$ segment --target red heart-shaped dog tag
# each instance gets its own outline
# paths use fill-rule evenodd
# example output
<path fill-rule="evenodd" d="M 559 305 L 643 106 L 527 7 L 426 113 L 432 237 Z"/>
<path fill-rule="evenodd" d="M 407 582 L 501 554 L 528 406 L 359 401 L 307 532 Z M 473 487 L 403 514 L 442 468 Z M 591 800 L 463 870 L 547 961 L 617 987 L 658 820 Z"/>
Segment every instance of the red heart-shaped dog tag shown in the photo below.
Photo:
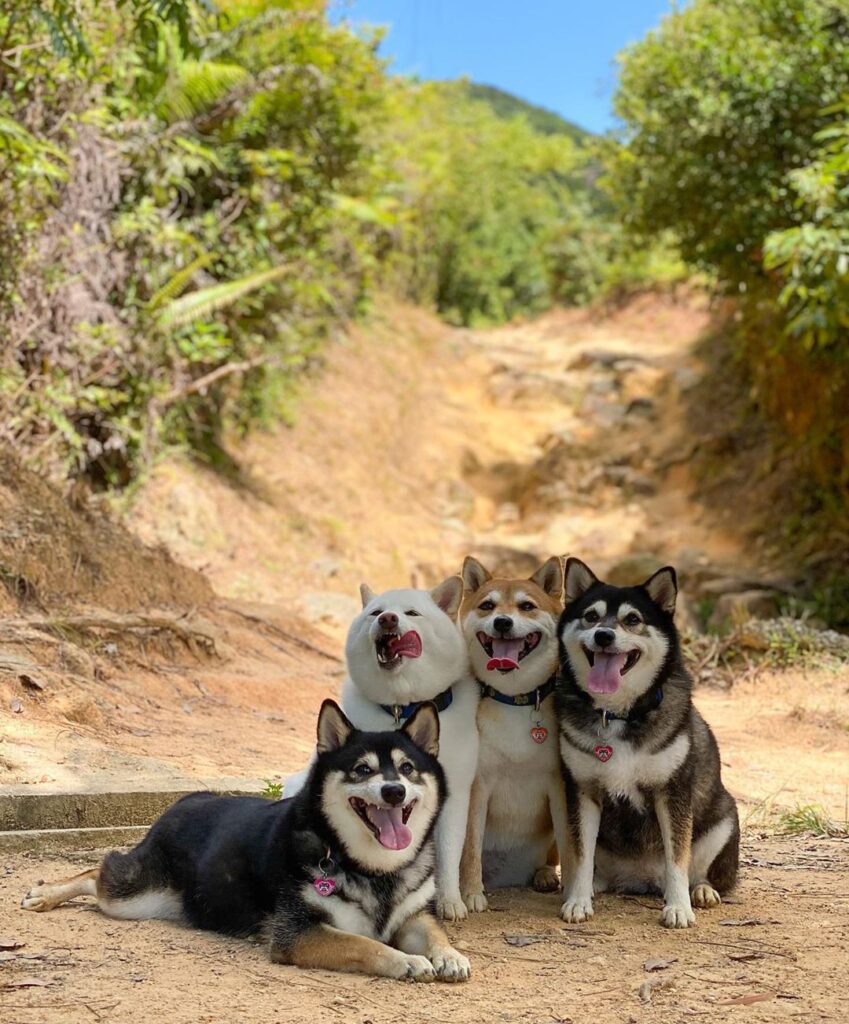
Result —
<path fill-rule="evenodd" d="M 548 734 L 547 728 L 540 726 L 535 726 L 530 729 L 530 734 L 533 741 L 538 744 L 542 744 L 546 741 Z"/>
<path fill-rule="evenodd" d="M 603 763 L 609 761 L 613 754 L 613 747 L 606 745 L 601 745 L 594 747 L 594 755 Z"/>

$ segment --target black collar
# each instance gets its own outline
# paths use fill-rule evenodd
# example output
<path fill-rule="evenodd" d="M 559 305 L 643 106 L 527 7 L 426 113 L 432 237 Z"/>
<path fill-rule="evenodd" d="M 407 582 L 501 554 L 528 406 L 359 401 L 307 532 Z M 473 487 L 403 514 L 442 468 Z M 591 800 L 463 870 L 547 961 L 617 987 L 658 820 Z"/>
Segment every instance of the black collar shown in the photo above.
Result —
<path fill-rule="evenodd" d="M 556 682 L 556 676 L 552 676 L 548 681 L 541 686 L 531 691 L 513 696 L 505 695 L 493 687 L 479 681 L 482 699 L 488 697 L 509 706 L 534 706 L 537 710 L 541 704 L 554 690 Z"/>
<path fill-rule="evenodd" d="M 380 704 L 381 709 L 394 718 L 396 725 L 410 718 L 417 709 L 424 703 L 433 703 L 439 713 L 446 710 L 453 702 L 452 686 L 448 688 L 428 701 L 412 702 L 404 705 L 398 704 L 391 705 Z"/>
<path fill-rule="evenodd" d="M 658 683 L 639 698 L 626 714 L 617 714 L 595 706 L 592 696 L 578 686 L 570 680 L 570 686 L 573 696 L 576 696 L 591 707 L 592 711 L 599 716 L 604 727 L 612 720 L 634 723 L 641 721 L 650 713 L 658 708 L 662 701 L 664 696 L 662 685 Z"/>

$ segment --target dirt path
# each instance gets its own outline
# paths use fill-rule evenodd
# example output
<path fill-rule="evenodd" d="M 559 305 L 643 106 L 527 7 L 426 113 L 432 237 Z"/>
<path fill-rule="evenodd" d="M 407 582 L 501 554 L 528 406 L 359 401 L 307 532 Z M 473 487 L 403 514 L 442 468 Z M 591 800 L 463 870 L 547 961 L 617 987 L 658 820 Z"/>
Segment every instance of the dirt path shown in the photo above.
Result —
<path fill-rule="evenodd" d="M 27 788 L 149 780 L 236 778 L 253 785 L 304 763 L 316 708 L 341 682 L 341 643 L 361 578 L 380 588 L 413 579 L 429 584 L 458 569 L 465 552 L 523 571 L 552 553 L 573 553 L 624 582 L 667 560 L 682 568 L 685 620 L 703 612 L 723 586 L 770 579 L 773 571 L 756 539 L 740 527 L 748 511 L 735 494 L 722 515 L 701 504 L 688 464 L 687 399 L 701 369 L 691 345 L 708 319 L 700 305 L 650 299 L 604 318 L 565 312 L 491 332 L 452 331 L 419 312 L 390 307 L 380 320 L 331 346 L 325 371 L 304 389 L 293 428 L 256 436 L 235 451 L 239 470 L 230 480 L 177 461 L 160 465 L 129 514 L 136 531 L 206 573 L 222 598 L 202 611 L 219 641 L 218 657 L 165 659 L 164 651 L 92 652 L 92 677 L 73 680 L 75 698 L 90 702 L 70 724 L 57 697 L 33 695 L 0 749 Z M 849 789 L 849 687 L 845 669 L 754 670 L 728 690 L 700 686 L 696 700 L 719 735 L 725 775 L 746 823 L 743 881 L 731 904 L 700 916 L 696 930 L 670 935 L 659 926 L 654 902 L 603 898 L 590 928 L 563 928 L 553 898 L 513 892 L 497 893 L 493 910 L 451 930 L 474 963 L 475 979 L 466 987 L 401 990 L 390 983 L 288 970 L 266 964 L 261 949 L 160 924 L 110 922 L 77 905 L 43 916 L 4 913 L 0 932 L 25 944 L 0 953 L 0 1021 L 258 1021 L 513 1021 L 628 1022 L 846 1020 L 843 980 L 849 961 L 849 844 L 844 840 L 776 837 L 775 813 L 814 802 L 843 818 Z M 68 858 L 14 857 L 0 876 L 0 905 L 10 910 L 33 879 L 67 872 Z M 525 946 L 510 947 L 504 934 L 534 937 Z M 649 959 L 673 961 L 653 974 L 642 966 Z M 638 993 L 645 982 L 656 983 L 648 1003 Z M 89 864 L 96 856 L 89 851 L 70 860 Z"/>

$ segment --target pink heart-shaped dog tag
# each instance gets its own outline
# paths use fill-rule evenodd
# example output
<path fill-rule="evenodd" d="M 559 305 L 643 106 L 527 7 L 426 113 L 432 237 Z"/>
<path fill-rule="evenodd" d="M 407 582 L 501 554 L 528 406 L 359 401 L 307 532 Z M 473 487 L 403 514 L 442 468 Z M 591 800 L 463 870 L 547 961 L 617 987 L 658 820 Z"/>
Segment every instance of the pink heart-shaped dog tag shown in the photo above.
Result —
<path fill-rule="evenodd" d="M 604 763 L 610 760 L 613 755 L 613 747 L 606 745 L 600 745 L 595 747 L 593 752 L 597 759 Z"/>
<path fill-rule="evenodd" d="M 536 726 L 530 729 L 530 734 L 533 741 L 538 744 L 542 744 L 546 741 L 548 734 L 548 729 L 542 726 Z"/>
<path fill-rule="evenodd" d="M 334 879 L 325 877 L 314 879 L 313 885 L 316 892 L 321 896 L 326 897 L 332 895 L 336 888 L 336 883 Z"/>

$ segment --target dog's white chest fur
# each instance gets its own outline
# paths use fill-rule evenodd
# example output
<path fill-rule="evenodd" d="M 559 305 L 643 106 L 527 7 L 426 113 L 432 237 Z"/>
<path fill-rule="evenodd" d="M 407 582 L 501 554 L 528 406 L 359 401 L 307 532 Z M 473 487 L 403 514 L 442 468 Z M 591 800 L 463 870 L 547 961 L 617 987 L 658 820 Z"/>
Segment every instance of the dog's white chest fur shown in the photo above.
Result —
<path fill-rule="evenodd" d="M 559 772 L 559 754 L 557 744 L 557 728 L 552 698 L 545 699 L 538 713 L 531 707 L 516 707 L 505 705 L 491 698 L 484 698 L 479 708 L 478 719 L 480 738 L 478 774 L 486 778 L 493 778 L 495 782 L 490 794 L 486 847 L 512 845 L 506 840 L 515 833 L 519 841 L 541 828 L 550 832 L 550 817 L 548 813 L 548 780 Z M 533 741 L 530 730 L 538 723 L 549 732 L 543 743 Z"/>
<path fill-rule="evenodd" d="M 579 783 L 599 785 L 612 797 L 626 798 L 639 810 L 645 809 L 645 801 L 640 789 L 662 787 L 682 763 L 689 752 L 690 740 L 686 733 L 679 733 L 672 743 L 655 753 L 643 747 L 637 748 L 619 736 L 624 724 L 620 722 L 612 722 L 607 729 L 599 729 L 596 737 L 591 737 L 566 723 L 562 727 L 566 735 L 560 737 L 560 748 L 564 762 Z M 605 762 L 595 753 L 583 749 L 591 740 L 595 748 L 610 748 L 609 757 Z"/>

